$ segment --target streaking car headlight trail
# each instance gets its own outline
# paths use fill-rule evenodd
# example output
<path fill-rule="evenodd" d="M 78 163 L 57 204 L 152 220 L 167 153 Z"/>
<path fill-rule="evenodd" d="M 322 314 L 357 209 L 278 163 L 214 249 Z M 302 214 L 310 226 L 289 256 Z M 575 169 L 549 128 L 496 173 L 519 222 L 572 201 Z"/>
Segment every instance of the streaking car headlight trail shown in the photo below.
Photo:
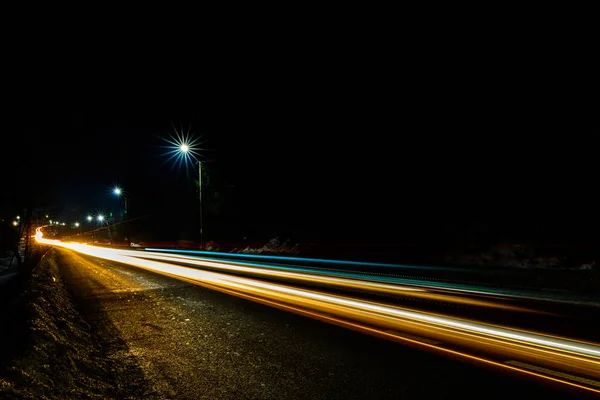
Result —
<path fill-rule="evenodd" d="M 507 326 L 497 326 L 476 321 L 403 307 L 341 294 L 328 293 L 326 288 L 313 289 L 303 286 L 294 286 L 295 282 L 315 281 L 337 287 L 362 288 L 371 291 L 401 292 L 410 296 L 438 296 L 457 297 L 456 292 L 452 295 L 435 292 L 422 288 L 305 272 L 262 268 L 246 263 L 237 265 L 236 261 L 175 256 L 158 252 L 148 253 L 142 251 L 107 248 L 75 243 L 66 243 L 44 239 L 42 233 L 38 230 L 37 241 L 73 250 L 87 255 L 118 262 L 173 277 L 202 286 L 365 332 L 422 346 L 432 350 L 459 355 L 474 360 L 553 381 L 600 393 L 600 346 L 595 343 L 588 343 L 572 339 L 555 337 L 538 332 L 526 332 Z M 492 299 L 479 301 L 476 306 L 493 307 Z M 272 282 L 264 279 L 275 276 L 286 282 Z M 240 276 L 233 273 L 247 272 L 252 276 Z"/>

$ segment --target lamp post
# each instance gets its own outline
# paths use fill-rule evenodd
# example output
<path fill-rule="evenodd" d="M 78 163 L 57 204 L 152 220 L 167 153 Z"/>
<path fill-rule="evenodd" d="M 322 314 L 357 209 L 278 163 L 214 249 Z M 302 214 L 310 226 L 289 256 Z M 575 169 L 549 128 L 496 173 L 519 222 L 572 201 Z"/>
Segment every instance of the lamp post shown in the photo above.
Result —
<path fill-rule="evenodd" d="M 200 147 L 201 143 L 198 137 L 194 138 L 188 133 L 178 132 L 174 125 L 175 135 L 169 139 L 163 138 L 168 144 L 167 148 L 169 149 L 167 153 L 170 160 L 174 160 L 177 165 L 185 164 L 187 171 L 188 163 L 193 166 L 196 160 L 198 163 L 198 183 L 199 217 L 200 248 L 203 248 L 203 223 L 202 200 L 202 164 L 199 158 L 201 149 Z"/>
<path fill-rule="evenodd" d="M 104 223 L 105 219 L 105 217 L 101 214 L 97 216 L 97 220 L 100 222 L 100 226 L 102 227 Z M 112 238 L 110 228 L 110 224 L 109 226 L 107 221 L 107 226 L 109 242 L 112 242 Z"/>
<path fill-rule="evenodd" d="M 127 221 L 128 217 L 128 213 L 127 198 L 123 193 L 122 189 L 119 187 L 115 187 L 113 191 L 113 193 L 119 197 L 122 197 L 124 201 L 125 213 L 125 221 Z"/>
<path fill-rule="evenodd" d="M 200 227 L 199 225 L 200 241 L 200 247 L 203 248 L 203 231 L 202 208 L 202 165 L 199 159 L 198 162 L 198 170 L 199 178 L 198 182 L 199 190 L 199 219 Z M 189 145 L 184 142 L 179 145 L 178 149 L 180 153 L 181 153 L 185 156 L 189 155 L 191 150 Z"/>
<path fill-rule="evenodd" d="M 94 218 L 90 215 L 87 216 L 87 221 L 90 223 L 92 223 L 93 219 Z M 94 240 L 94 227 L 92 224 L 92 244 Z"/>
<path fill-rule="evenodd" d="M 124 201 L 125 215 L 124 219 L 127 223 L 128 217 L 128 211 L 127 196 L 122 192 L 124 191 L 118 186 L 114 188 L 113 193 L 119 197 L 120 198 L 122 197 Z M 124 231 L 125 237 L 127 244 L 128 248 L 130 245 L 130 241 L 129 236 L 126 232 L 130 229 L 129 228 L 126 224 L 125 227 L 121 227 Z"/>

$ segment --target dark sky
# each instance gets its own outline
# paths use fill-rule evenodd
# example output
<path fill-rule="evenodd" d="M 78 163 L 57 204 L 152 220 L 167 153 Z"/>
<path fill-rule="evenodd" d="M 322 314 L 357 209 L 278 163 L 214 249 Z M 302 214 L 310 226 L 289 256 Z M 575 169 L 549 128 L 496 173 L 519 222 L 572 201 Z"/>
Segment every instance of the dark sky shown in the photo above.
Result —
<path fill-rule="evenodd" d="M 174 218 L 195 218 L 187 211 L 195 207 L 195 195 L 184 170 L 170 169 L 161 138 L 174 134 L 172 124 L 203 138 L 205 167 L 217 173 L 221 185 L 228 187 L 245 226 L 272 224 L 275 230 L 303 229 L 317 237 L 338 234 L 376 240 L 408 240 L 417 236 L 480 223 L 509 237 L 518 237 L 521 232 L 564 238 L 594 234 L 598 218 L 596 187 L 598 168 L 592 138 L 598 133 L 590 104 L 541 78 L 536 81 L 491 73 L 460 73 L 435 77 L 435 68 L 399 79 L 389 72 L 382 78 L 369 69 L 360 80 L 351 72 L 273 77 L 267 83 L 259 78 L 230 82 L 208 95 L 191 89 L 181 98 L 162 89 L 132 94 L 130 90 L 95 95 L 91 87 L 82 98 L 27 98 L 5 109 L 2 145 L 3 213 L 10 214 L 28 198 L 37 206 L 57 206 L 83 213 L 112 207 L 116 200 L 110 193 L 111 186 L 118 183 L 130 194 L 131 214 L 172 214 Z"/>

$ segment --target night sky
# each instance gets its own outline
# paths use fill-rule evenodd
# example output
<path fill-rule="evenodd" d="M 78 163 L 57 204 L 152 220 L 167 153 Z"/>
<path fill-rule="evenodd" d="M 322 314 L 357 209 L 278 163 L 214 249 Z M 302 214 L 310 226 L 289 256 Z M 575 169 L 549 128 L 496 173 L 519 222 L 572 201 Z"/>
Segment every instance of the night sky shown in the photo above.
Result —
<path fill-rule="evenodd" d="M 496 240 L 587 240 L 598 237 L 597 182 L 598 162 L 593 154 L 590 106 L 579 101 L 568 101 L 542 84 L 525 87 L 488 76 L 486 80 L 409 80 L 403 86 L 375 78 L 352 84 L 345 75 L 333 81 L 300 79 L 293 83 L 273 82 L 243 87 L 232 84 L 200 101 L 148 94 L 114 96 L 114 101 L 99 101 L 89 94 L 80 100 L 22 102 L 7 109 L 2 144 L 3 215 L 10 215 L 28 202 L 37 207 L 54 207 L 67 215 L 115 208 L 116 200 L 109 190 L 116 183 L 124 188 L 130 200 L 130 216 L 143 218 L 174 233 L 195 229 L 197 202 L 192 180 L 196 178 L 195 167 L 187 173 L 167 163 L 163 139 L 174 135 L 174 126 L 203 139 L 203 163 L 221 197 L 221 214 L 207 212 L 206 231 L 235 241 L 250 236 L 261 240 L 277 235 L 306 241 L 337 240 L 349 242 L 426 241 L 480 231 Z"/>

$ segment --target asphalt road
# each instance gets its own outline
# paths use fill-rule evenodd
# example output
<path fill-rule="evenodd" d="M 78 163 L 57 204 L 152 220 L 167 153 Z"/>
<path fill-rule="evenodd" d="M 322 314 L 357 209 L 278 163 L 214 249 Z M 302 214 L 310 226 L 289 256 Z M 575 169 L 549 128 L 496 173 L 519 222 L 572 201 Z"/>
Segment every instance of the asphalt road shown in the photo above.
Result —
<path fill-rule="evenodd" d="M 60 267 L 80 311 L 98 335 L 108 356 L 120 362 L 119 384 L 130 389 L 138 398 L 183 399 L 293 399 L 472 398 L 505 399 L 511 397 L 533 396 L 537 398 L 576 397 L 584 394 L 576 389 L 532 377 L 432 353 L 318 321 L 113 261 L 101 260 L 65 249 L 57 249 L 60 253 Z"/>

